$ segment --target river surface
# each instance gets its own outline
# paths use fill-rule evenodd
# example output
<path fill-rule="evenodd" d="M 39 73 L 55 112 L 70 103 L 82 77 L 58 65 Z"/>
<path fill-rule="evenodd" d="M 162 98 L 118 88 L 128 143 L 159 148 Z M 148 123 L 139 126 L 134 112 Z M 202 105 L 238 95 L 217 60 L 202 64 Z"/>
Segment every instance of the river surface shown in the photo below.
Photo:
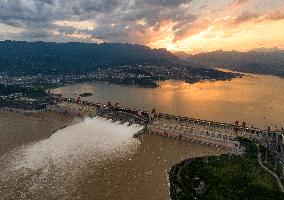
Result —
<path fill-rule="evenodd" d="M 237 120 L 241 122 L 245 121 L 250 127 L 252 124 L 256 127 L 263 128 L 278 126 L 284 126 L 284 79 L 273 76 L 266 76 L 248 74 L 242 78 L 237 78 L 229 81 L 204 82 L 191 85 L 183 81 L 173 80 L 158 82 L 160 88 L 142 88 L 130 86 L 117 85 L 105 82 L 100 82 L 76 84 L 52 90 L 53 93 L 63 94 L 63 96 L 76 98 L 80 94 L 86 92 L 93 93 L 93 96 L 82 98 L 84 100 L 103 103 L 110 101 L 114 103 L 119 102 L 121 106 L 129 107 L 139 109 L 147 110 L 149 111 L 154 108 L 159 112 L 196 118 L 221 122 L 233 123 Z"/>
<path fill-rule="evenodd" d="M 227 152 L 203 145 L 186 142 L 163 137 L 145 134 L 136 139 L 131 136 L 140 128 L 130 127 L 103 120 L 86 118 L 83 122 L 76 123 L 54 133 L 48 138 L 36 141 L 32 138 L 31 142 L 14 141 L 13 145 L 17 147 L 5 154 L 0 156 L 0 199 L 10 200 L 27 199 L 56 199 L 125 200 L 164 200 L 169 199 L 167 172 L 171 166 L 187 158 L 211 155 L 216 155 Z M 33 124 L 38 129 L 32 129 L 27 132 L 19 130 L 18 138 L 25 138 L 25 135 L 40 135 L 50 129 L 41 121 L 22 115 L 16 115 L 19 120 L 17 126 L 28 126 Z M 1 129 L 0 133 L 8 136 L 0 139 L 4 143 L 11 140 L 7 139 L 15 130 L 10 127 L 15 123 L 10 114 L 6 114 L 0 119 L 0 123 L 4 122 L 10 126 L 9 130 Z M 45 129 L 41 131 L 39 126 Z M 45 120 L 49 121 L 46 116 Z"/>
<path fill-rule="evenodd" d="M 49 136 L 60 125 L 71 124 L 70 119 L 52 114 L 47 115 L 43 118 L 14 113 L 10 114 L 0 112 L 0 125 L 1 144 L 10 144 L 1 148 L 0 159 L 0 199 L 57 199 L 132 200 L 162 200 L 169 199 L 167 173 L 171 166 L 187 158 L 218 154 L 227 152 L 212 147 L 146 134 L 136 139 L 132 138 L 128 126 L 111 124 L 103 126 L 106 122 L 101 123 L 100 121 L 89 119 L 85 122 L 78 121 L 64 129 L 58 131 Z M 283 126 L 284 118 L 284 80 L 273 76 L 259 76 L 251 75 L 229 81 L 205 82 L 192 85 L 187 84 L 182 81 L 171 80 L 159 82 L 160 88 L 143 88 L 118 85 L 102 82 L 76 84 L 52 90 L 53 93 L 62 94 L 67 97 L 75 97 L 87 91 L 95 95 L 81 99 L 97 102 L 119 102 L 122 106 L 148 110 L 154 108 L 160 112 L 224 122 L 245 121 L 249 124 L 264 128 L 269 125 Z"/>

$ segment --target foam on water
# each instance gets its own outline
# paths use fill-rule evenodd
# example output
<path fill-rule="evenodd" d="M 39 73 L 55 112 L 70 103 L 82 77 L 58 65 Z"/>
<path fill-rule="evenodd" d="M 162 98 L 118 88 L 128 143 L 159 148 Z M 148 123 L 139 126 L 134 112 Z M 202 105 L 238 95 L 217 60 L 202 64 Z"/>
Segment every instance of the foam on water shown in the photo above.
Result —
<path fill-rule="evenodd" d="M 25 196 L 22 198 L 28 198 L 27 194 L 40 197 L 44 197 L 55 194 L 61 196 L 68 195 L 72 189 L 74 183 L 83 171 L 84 167 L 89 163 L 100 165 L 107 161 L 111 161 L 114 159 L 122 158 L 127 155 L 134 153 L 140 143 L 139 139 L 134 139 L 133 135 L 143 129 L 142 126 L 135 124 L 134 125 L 115 123 L 110 120 L 102 118 L 86 118 L 81 122 L 57 131 L 47 139 L 41 141 L 30 145 L 21 147 L 0 159 L 3 162 L 7 163 L 5 169 L 0 172 L 0 188 L 7 198 L 17 194 L 17 190 L 22 190 Z M 2 188 L 6 184 L 6 191 Z M 19 183 L 21 188 L 19 189 Z"/>
<path fill-rule="evenodd" d="M 133 135 L 142 129 L 144 127 L 135 124 L 131 126 L 113 123 L 109 120 L 102 118 L 96 118 L 92 119 L 88 118 L 82 122 L 58 131 L 49 138 L 28 147 L 23 150 L 25 157 L 19 166 L 35 170 L 43 167 L 50 163 L 51 163 L 57 166 L 75 164 L 82 160 L 89 160 L 93 159 L 99 161 L 104 158 L 114 158 L 128 152 L 132 147 L 137 145 L 138 140 L 133 139 Z"/>

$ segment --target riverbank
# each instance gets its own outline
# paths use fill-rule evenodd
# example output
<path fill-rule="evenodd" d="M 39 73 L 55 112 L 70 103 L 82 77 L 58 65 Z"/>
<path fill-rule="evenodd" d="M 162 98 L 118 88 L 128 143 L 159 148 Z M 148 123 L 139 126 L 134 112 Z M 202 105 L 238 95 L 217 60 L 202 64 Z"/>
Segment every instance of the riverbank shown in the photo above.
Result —
<path fill-rule="evenodd" d="M 0 156 L 1 156 L 9 152 L 13 149 L 20 146 L 38 141 L 44 139 L 48 137 L 55 131 L 65 126 L 72 124 L 73 120 L 74 120 L 72 116 L 62 115 L 46 111 L 40 112 L 30 112 L 21 110 L 17 110 L 9 111 L 0 110 Z"/>
<path fill-rule="evenodd" d="M 277 183 L 273 176 L 264 169 L 258 163 L 258 153 L 256 144 L 248 141 L 244 141 L 243 144 L 246 148 L 246 152 L 243 156 L 235 155 L 223 155 L 211 157 L 207 157 L 185 160 L 178 164 L 174 165 L 171 169 L 169 174 L 170 180 L 170 192 L 172 200 L 189 199 L 208 199 L 212 200 L 217 199 L 224 199 L 228 200 L 233 199 L 268 199 L 279 200 L 284 198 L 284 194 L 280 191 Z"/>

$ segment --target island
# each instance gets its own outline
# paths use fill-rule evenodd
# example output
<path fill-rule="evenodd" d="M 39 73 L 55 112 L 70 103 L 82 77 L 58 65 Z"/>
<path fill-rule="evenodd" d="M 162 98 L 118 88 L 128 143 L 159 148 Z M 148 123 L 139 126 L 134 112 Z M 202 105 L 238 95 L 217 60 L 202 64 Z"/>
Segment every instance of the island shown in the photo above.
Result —
<path fill-rule="evenodd" d="M 91 93 L 83 93 L 78 95 L 81 97 L 86 97 L 93 96 L 93 94 Z"/>

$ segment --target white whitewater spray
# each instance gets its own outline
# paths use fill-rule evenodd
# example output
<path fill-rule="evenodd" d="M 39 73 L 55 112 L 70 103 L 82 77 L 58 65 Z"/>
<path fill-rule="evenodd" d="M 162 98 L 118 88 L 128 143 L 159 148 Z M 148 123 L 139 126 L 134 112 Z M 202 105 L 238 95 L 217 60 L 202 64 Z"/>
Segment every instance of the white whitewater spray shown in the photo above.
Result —
<path fill-rule="evenodd" d="M 31 145 L 24 146 L 7 156 L 1 158 L 1 162 L 7 162 L 6 169 L 0 173 L 0 188 L 5 184 L 8 190 L 2 191 L 7 198 L 12 197 L 16 194 L 20 183 L 23 196 L 20 198 L 28 198 L 27 194 L 39 197 L 44 197 L 49 196 L 55 198 L 59 196 L 67 195 L 71 192 L 73 183 L 84 170 L 85 166 L 90 162 L 96 165 L 100 165 L 107 161 L 120 158 L 130 154 L 135 153 L 137 148 L 140 143 L 138 139 L 133 138 L 133 135 L 143 129 L 141 125 L 134 124 L 130 126 L 126 122 L 125 124 L 115 123 L 110 120 L 102 118 L 86 118 L 84 121 L 57 131 L 47 139 L 41 141 Z M 51 196 L 56 194 L 58 196 Z"/>

